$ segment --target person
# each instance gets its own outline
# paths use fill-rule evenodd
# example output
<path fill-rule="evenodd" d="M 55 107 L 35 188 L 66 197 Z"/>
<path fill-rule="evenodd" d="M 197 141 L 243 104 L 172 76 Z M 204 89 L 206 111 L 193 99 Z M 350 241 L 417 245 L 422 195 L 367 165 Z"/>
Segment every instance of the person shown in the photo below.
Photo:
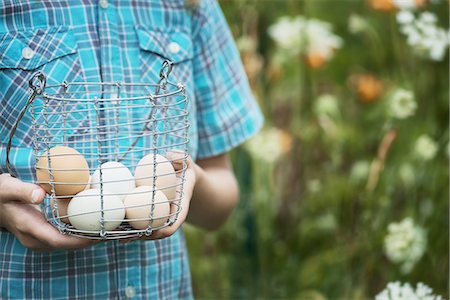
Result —
<path fill-rule="evenodd" d="M 224 222 L 237 203 L 239 189 L 226 153 L 256 133 L 262 125 L 263 117 L 251 93 L 235 44 L 220 7 L 215 0 L 198 1 L 196 5 L 187 6 L 184 0 L 164 0 L 142 1 L 110 0 L 70 2 L 60 0 L 50 1 L 7 1 L 0 2 L 0 154 L 0 299 L 114 299 L 118 298 L 153 299 L 188 299 L 193 297 L 186 244 L 181 226 L 184 221 L 208 229 L 216 229 Z M 175 224 L 155 232 L 149 237 L 126 243 L 115 241 L 99 242 L 61 234 L 45 220 L 38 208 L 44 197 L 44 191 L 35 182 L 35 162 L 32 149 L 31 115 L 27 112 L 20 123 L 12 141 L 11 166 L 16 178 L 7 173 L 5 162 L 6 145 L 13 126 L 28 97 L 28 80 L 34 72 L 41 70 L 47 77 L 47 84 L 67 82 L 157 82 L 162 61 L 169 59 L 174 65 L 171 76 L 177 81 L 184 83 L 190 99 L 189 153 L 186 188 L 179 219 Z"/>

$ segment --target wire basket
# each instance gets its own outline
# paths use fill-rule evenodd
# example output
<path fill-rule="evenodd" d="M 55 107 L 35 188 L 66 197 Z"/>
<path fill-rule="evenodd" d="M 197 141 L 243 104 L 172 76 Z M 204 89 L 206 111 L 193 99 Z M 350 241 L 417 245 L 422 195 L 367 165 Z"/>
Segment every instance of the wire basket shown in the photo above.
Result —
<path fill-rule="evenodd" d="M 40 72 L 35 73 L 29 82 L 32 93 L 11 131 L 7 149 L 7 169 L 12 175 L 9 157 L 12 139 L 23 115 L 29 110 L 32 117 L 32 136 L 33 152 L 36 162 L 36 182 L 46 190 L 47 194 L 41 207 L 47 220 L 62 233 L 93 239 L 117 239 L 152 235 L 153 231 L 172 225 L 181 211 L 188 147 L 188 101 L 184 85 L 172 83 L 168 80 L 173 64 L 166 60 L 161 67 L 159 82 L 155 84 L 110 82 L 65 82 L 55 85 L 46 85 L 46 76 Z M 175 161 L 166 158 L 169 151 L 179 151 Z"/>

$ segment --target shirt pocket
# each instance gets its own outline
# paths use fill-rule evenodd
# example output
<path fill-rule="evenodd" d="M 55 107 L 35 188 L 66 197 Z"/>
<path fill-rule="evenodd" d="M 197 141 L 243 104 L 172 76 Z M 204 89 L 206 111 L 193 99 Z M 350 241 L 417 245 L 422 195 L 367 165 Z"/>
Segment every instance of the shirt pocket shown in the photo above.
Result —
<path fill-rule="evenodd" d="M 79 80 L 82 75 L 79 61 L 77 53 L 77 43 L 73 31 L 67 26 L 58 26 L 56 27 L 31 29 L 26 31 L 0 33 L 0 71 L 3 77 L 10 78 L 14 77 L 16 85 L 20 84 L 20 79 L 24 78 L 25 88 L 27 88 L 28 77 L 36 71 L 41 70 L 47 75 L 47 84 L 57 84 L 65 81 L 69 82 Z M 5 93 L 5 88 L 0 91 Z M 7 80 L 6 85 L 11 82 Z"/>
<path fill-rule="evenodd" d="M 159 75 L 162 63 L 166 60 L 171 61 L 174 65 L 173 69 L 169 77 L 169 81 L 178 83 L 182 83 L 187 86 L 191 85 L 193 74 L 192 69 L 193 45 L 190 34 L 181 30 L 165 31 L 138 26 L 137 25 L 136 30 L 140 51 L 140 60 L 141 80 L 146 83 L 156 83 L 159 79 Z"/>
<path fill-rule="evenodd" d="M 143 26 L 136 26 L 135 28 L 138 40 L 141 81 L 148 84 L 155 84 L 159 81 L 161 67 L 164 61 L 169 60 L 174 64 L 171 73 L 169 74 L 168 81 L 175 84 L 181 83 L 186 87 L 185 91 L 188 101 L 185 103 L 178 98 L 162 99 L 168 103 L 177 103 L 178 107 L 171 106 L 168 109 L 155 111 L 155 118 L 163 119 L 167 117 L 171 121 L 166 123 L 169 128 L 162 125 L 156 129 L 161 131 L 173 130 L 174 133 L 166 137 L 165 144 L 172 144 L 182 147 L 178 139 L 182 136 L 183 120 L 180 116 L 185 104 L 189 114 L 188 118 L 190 123 L 189 130 L 190 138 L 194 139 L 194 134 L 193 130 L 195 123 L 194 117 L 195 105 L 193 90 L 193 44 L 190 33 L 181 28 L 172 30 L 151 29 Z M 189 143 L 189 150 L 192 154 L 192 143 Z M 147 146 L 148 141 L 144 140 L 144 146 Z"/>
<path fill-rule="evenodd" d="M 16 122 L 20 112 L 25 106 L 30 94 L 28 82 L 32 75 L 38 70 L 43 72 L 46 77 L 46 87 L 66 82 L 84 82 L 84 77 L 79 58 L 76 38 L 71 28 L 67 26 L 54 26 L 56 27 L 37 28 L 21 31 L 0 33 L 0 125 L 0 149 L 8 142 L 10 132 Z M 32 145 L 32 116 L 29 108 L 20 121 L 12 142 L 13 148 L 23 148 L 30 149 Z M 57 113 L 63 109 L 60 101 L 50 100 L 46 109 L 52 113 L 49 117 L 49 122 L 59 127 L 63 119 L 63 115 Z M 34 99 L 34 107 L 35 123 L 43 126 L 45 122 L 41 113 L 43 102 L 42 98 L 38 97 Z M 78 111 L 79 107 L 72 107 L 68 106 L 64 110 L 76 112 L 69 122 L 64 123 L 69 127 L 77 128 L 84 117 Z M 54 88 L 49 88 L 44 91 L 62 96 L 64 88 L 59 86 Z M 29 167 L 30 161 L 20 161 L 14 161 L 15 167 Z M 52 131 L 52 138 L 58 139 L 63 134 L 63 130 Z"/>

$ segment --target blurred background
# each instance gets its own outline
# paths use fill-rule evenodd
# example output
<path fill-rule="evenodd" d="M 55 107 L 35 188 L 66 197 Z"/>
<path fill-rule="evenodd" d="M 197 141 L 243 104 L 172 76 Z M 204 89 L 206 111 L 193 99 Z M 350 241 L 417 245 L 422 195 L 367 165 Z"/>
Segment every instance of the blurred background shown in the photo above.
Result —
<path fill-rule="evenodd" d="M 262 1 L 229 0 L 220 2 L 237 43 L 253 90 L 266 118 L 265 128 L 258 135 L 232 153 L 234 168 L 241 186 L 241 201 L 229 221 L 219 232 L 211 233 L 185 226 L 195 293 L 197 299 L 245 299 L 252 298 L 275 299 L 366 299 L 386 296 L 397 291 L 438 295 L 448 299 L 449 246 L 449 100 L 449 29 L 449 3 L 445 0 L 341 0 L 268 0 Z"/>

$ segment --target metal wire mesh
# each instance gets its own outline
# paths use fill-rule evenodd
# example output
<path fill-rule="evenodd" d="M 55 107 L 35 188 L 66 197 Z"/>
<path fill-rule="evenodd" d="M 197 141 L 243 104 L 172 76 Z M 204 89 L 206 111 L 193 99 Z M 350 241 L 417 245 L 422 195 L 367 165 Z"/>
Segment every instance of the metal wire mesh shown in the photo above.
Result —
<path fill-rule="evenodd" d="M 32 117 L 34 155 L 37 162 L 36 173 L 48 176 L 43 180 L 38 176 L 38 183 L 46 189 L 48 194 L 42 207 L 47 220 L 63 233 L 94 239 L 115 239 L 149 235 L 155 230 L 171 225 L 177 218 L 181 210 L 180 202 L 183 196 L 188 142 L 188 115 L 186 91 L 184 85 L 171 83 L 168 79 L 173 65 L 166 61 L 161 68 L 160 81 L 154 84 L 113 83 L 103 82 L 62 83 L 55 85 L 46 85 L 45 75 L 37 72 L 30 81 L 30 87 L 34 92 L 27 104 Z M 60 179 L 87 173 L 91 176 L 85 182 Z M 65 210 L 73 211 L 71 202 L 84 203 L 85 209 L 69 215 Z M 173 159 L 164 159 L 171 151 L 179 151 L 176 164 L 182 167 L 175 169 Z M 90 230 L 70 223 L 79 223 L 80 218 L 92 222 Z M 55 148 L 69 147 L 79 152 L 57 152 Z M 161 215 L 156 208 L 163 205 L 169 205 L 170 209 Z M 85 158 L 87 166 L 73 165 L 75 161 Z M 113 197 L 119 197 L 123 205 L 111 205 Z M 126 201 L 134 197 L 139 197 L 140 203 Z M 64 190 L 78 190 L 78 193 L 60 193 Z M 159 185 L 159 181 L 166 182 L 164 186 Z M 88 206 L 97 208 L 89 210 Z M 70 161 L 71 167 L 66 166 Z"/>

